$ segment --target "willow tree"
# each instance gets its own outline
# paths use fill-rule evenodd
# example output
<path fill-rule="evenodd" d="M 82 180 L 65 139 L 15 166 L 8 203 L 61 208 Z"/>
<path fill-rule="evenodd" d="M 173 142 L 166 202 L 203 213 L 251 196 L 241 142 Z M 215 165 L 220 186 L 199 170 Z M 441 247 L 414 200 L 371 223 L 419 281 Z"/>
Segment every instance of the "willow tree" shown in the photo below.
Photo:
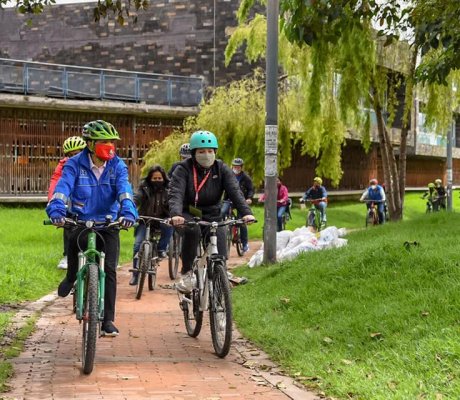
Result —
<path fill-rule="evenodd" d="M 280 40 L 290 44 L 280 43 L 280 65 L 300 91 L 300 97 L 307 101 L 299 107 L 304 149 L 324 145 L 316 142 L 318 136 L 308 134 L 326 125 L 334 126 L 320 140 L 329 143 L 330 148 L 338 149 L 341 134 L 333 131 L 347 129 L 360 133 L 364 145 L 369 147 L 370 123 L 370 110 L 374 110 L 377 123 L 378 144 L 381 156 L 391 218 L 395 220 L 402 218 L 405 188 L 407 139 L 415 87 L 416 65 L 420 47 L 425 44 L 424 28 L 425 14 L 417 1 L 390 0 L 383 2 L 371 0 L 281 0 Z M 238 47 L 245 43 L 247 59 L 251 60 L 264 56 L 264 46 L 265 38 L 261 31 L 263 17 L 259 15 L 249 18 L 255 0 L 243 0 L 238 11 L 239 25 L 233 34 L 227 49 L 228 60 Z M 404 110 L 400 136 L 399 157 L 395 156 L 390 130 L 398 107 Z M 405 90 L 403 104 L 398 104 L 396 93 L 404 84 Z M 394 41 L 404 31 L 409 40 L 408 44 Z M 328 167 L 340 168 L 335 163 L 327 162 Z M 377 21 L 382 28 L 377 30 L 373 22 Z M 428 103 L 436 100 L 432 95 Z M 322 154 L 322 160 L 327 159 L 326 154 Z M 310 54 L 307 61 L 303 54 Z"/>

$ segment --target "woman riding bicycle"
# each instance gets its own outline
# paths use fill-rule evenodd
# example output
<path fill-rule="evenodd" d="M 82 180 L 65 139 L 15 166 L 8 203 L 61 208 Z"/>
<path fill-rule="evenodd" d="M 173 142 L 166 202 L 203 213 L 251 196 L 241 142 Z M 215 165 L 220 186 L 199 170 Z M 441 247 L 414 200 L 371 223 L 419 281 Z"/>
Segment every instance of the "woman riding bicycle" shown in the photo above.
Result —
<path fill-rule="evenodd" d="M 281 179 L 277 177 L 277 231 L 279 232 L 283 230 L 283 215 L 286 211 L 289 205 L 289 195 L 287 187 L 283 185 Z M 264 192 L 258 199 L 259 202 L 264 202 L 266 197 Z"/>
<path fill-rule="evenodd" d="M 182 161 L 173 172 L 169 188 L 169 205 L 173 225 L 178 226 L 191 219 L 195 216 L 209 222 L 221 221 L 221 201 L 224 190 L 227 193 L 234 206 L 241 215 L 243 220 L 248 223 L 255 219 L 241 192 L 237 181 L 231 169 L 220 160 L 215 159 L 218 146 L 217 138 L 212 132 L 204 131 L 198 131 L 193 133 L 190 139 L 191 158 Z M 199 227 L 183 227 L 182 265 L 181 275 L 175 286 L 180 292 L 189 293 L 192 288 L 192 265 L 196 256 L 201 234 Z M 218 254 L 226 258 L 226 231 L 224 226 L 217 229 Z"/>
<path fill-rule="evenodd" d="M 133 225 L 138 215 L 134 204 L 131 186 L 128 180 L 128 170 L 126 164 L 115 153 L 115 141 L 120 140 L 119 134 L 111 123 L 99 120 L 88 123 L 84 126 L 82 136 L 86 142 L 87 146 L 82 152 L 68 160 L 64 166 L 62 176 L 56 186 L 53 196 L 47 206 L 46 211 L 53 224 L 61 227 L 65 223 L 67 199 L 72 198 L 70 211 L 79 220 L 105 223 L 108 215 L 114 220 L 119 219 L 123 227 L 128 228 Z M 118 335 L 118 330 L 113 324 L 115 313 L 116 289 L 116 271 L 119 254 L 119 231 L 107 228 L 98 230 L 97 249 L 105 251 L 105 306 L 104 319 L 101 330 L 103 335 L 112 336 Z M 65 298 L 70 292 L 76 279 L 79 247 L 86 244 L 87 232 L 85 228 L 76 228 L 70 232 L 69 238 L 67 275 L 60 284 L 58 290 L 58 295 Z"/>
<path fill-rule="evenodd" d="M 169 183 L 169 179 L 165 171 L 161 166 L 157 165 L 150 169 L 146 177 L 142 180 L 134 197 L 134 201 L 138 209 L 139 215 L 160 218 L 164 219 L 169 217 L 169 211 L 167 189 Z M 161 230 L 161 236 L 158 245 L 158 254 L 160 258 L 165 258 L 168 244 L 173 233 L 173 228 L 164 224 L 154 223 L 153 226 Z M 140 223 L 135 230 L 135 242 L 133 248 L 133 269 L 137 269 L 137 254 L 144 239 L 146 231 L 146 224 Z M 129 283 L 131 285 L 137 285 L 138 281 L 138 272 L 135 270 Z"/>

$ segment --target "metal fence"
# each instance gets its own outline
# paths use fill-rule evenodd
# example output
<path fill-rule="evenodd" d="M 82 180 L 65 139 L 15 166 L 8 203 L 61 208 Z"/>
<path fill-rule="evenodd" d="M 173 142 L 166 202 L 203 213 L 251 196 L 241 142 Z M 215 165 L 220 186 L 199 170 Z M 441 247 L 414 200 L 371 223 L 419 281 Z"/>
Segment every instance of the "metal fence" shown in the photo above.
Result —
<path fill-rule="evenodd" d="M 173 75 L 151 74 L 55 64 L 30 62 L 0 58 L 0 92 L 30 95 L 38 95 L 70 99 L 90 99 L 141 102 L 152 104 L 171 106 L 198 106 L 203 96 L 203 80 L 199 78 Z"/>

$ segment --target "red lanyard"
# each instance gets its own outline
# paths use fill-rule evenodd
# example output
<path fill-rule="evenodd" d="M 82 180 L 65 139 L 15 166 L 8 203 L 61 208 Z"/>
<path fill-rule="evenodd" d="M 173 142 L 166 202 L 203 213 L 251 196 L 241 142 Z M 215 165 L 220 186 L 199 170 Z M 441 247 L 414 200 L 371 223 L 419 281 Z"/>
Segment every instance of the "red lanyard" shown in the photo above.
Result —
<path fill-rule="evenodd" d="M 198 186 L 198 182 L 197 173 L 195 166 L 193 164 L 193 176 L 194 180 L 195 198 L 195 208 L 197 205 L 198 199 L 198 195 L 200 191 L 206 182 L 211 172 L 211 170 L 210 169 L 204 178 Z"/>

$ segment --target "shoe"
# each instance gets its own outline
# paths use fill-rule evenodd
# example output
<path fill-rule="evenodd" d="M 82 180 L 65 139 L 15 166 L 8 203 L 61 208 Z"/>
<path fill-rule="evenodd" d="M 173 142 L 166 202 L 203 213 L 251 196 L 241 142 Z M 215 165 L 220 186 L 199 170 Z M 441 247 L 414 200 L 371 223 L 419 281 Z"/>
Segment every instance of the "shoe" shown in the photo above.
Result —
<path fill-rule="evenodd" d="M 110 336 L 112 337 L 117 336 L 119 335 L 119 331 L 114 325 L 112 321 L 104 321 L 101 328 L 101 336 Z"/>
<path fill-rule="evenodd" d="M 167 257 L 167 255 L 166 251 L 159 251 L 158 254 L 159 259 L 163 259 Z"/>
<path fill-rule="evenodd" d="M 134 286 L 136 286 L 138 283 L 138 277 L 139 279 L 138 273 L 134 272 L 132 275 L 130 282 L 129 280 L 129 285 Z"/>
<path fill-rule="evenodd" d="M 180 274 L 180 276 L 176 282 L 175 285 L 176 290 L 184 294 L 189 294 L 192 290 L 196 280 L 194 275 L 192 271 L 190 271 L 184 274 Z"/>
<path fill-rule="evenodd" d="M 243 246 L 243 250 L 242 248 L 244 254 L 245 253 L 248 251 L 249 251 L 249 246 L 250 245 L 246 244 L 244 245 Z"/>
<path fill-rule="evenodd" d="M 70 281 L 66 276 L 61 282 L 59 285 L 58 290 L 58 296 L 62 297 L 66 297 L 71 291 L 74 285 L 74 281 Z"/>
<path fill-rule="evenodd" d="M 68 266 L 67 261 L 67 256 L 64 256 L 59 262 L 57 266 L 58 269 L 61 269 L 66 270 Z"/>

